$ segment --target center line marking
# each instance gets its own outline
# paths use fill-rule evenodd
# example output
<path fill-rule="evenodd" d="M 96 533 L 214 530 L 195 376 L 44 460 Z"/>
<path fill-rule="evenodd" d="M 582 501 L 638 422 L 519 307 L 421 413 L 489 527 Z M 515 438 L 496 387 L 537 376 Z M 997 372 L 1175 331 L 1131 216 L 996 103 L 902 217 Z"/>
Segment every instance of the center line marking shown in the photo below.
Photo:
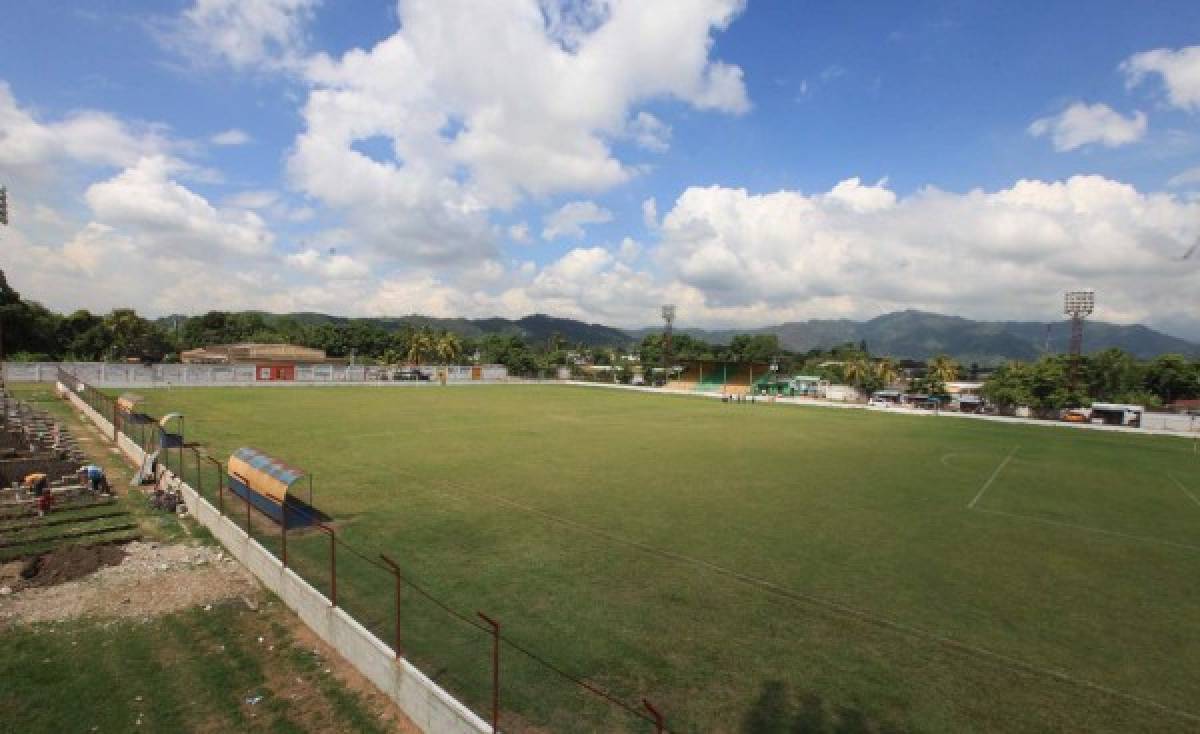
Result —
<path fill-rule="evenodd" d="M 984 484 L 976 495 L 966 507 L 972 510 L 987 490 L 993 483 L 1018 450 L 1019 446 L 1015 446 L 1012 450 L 999 465 L 996 469 Z"/>
<path fill-rule="evenodd" d="M 1194 495 L 1170 472 L 1166 473 L 1178 488 L 1182 491 L 1195 503 L 1200 507 L 1200 500 Z"/>

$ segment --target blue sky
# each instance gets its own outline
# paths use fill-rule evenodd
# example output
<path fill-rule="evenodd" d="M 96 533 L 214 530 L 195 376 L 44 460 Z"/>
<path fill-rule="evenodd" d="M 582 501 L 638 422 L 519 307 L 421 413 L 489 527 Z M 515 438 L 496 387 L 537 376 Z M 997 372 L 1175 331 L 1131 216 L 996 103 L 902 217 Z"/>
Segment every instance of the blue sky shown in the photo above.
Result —
<path fill-rule="evenodd" d="M 720 0 L 455 2 L 451 1 L 190 0 L 183 2 L 13 3 L 0 32 L 0 182 L 9 186 L 14 225 L 0 233 L 0 266 L 19 290 L 56 308 L 136 306 L 149 314 L 253 307 L 363 315 L 517 316 L 536 311 L 628 326 L 654 322 L 658 303 L 676 302 L 684 326 L 749 326 L 805 318 L 868 317 L 900 308 L 919 308 L 983 318 L 1057 318 L 1061 290 L 1094 286 L 1103 319 L 1145 323 L 1200 339 L 1200 254 L 1184 256 L 1200 236 L 1200 8 L 1187 2 L 1133 3 L 827 3 Z"/>

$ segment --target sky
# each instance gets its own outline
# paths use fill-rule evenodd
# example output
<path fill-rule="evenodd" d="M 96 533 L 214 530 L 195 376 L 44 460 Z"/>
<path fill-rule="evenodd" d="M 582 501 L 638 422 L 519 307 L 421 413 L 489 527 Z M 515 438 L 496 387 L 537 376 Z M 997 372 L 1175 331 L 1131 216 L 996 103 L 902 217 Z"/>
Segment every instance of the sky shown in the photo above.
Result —
<path fill-rule="evenodd" d="M 0 29 L 0 184 L 8 188 L 11 226 L 0 228 L 0 267 L 20 293 L 56 309 L 135 307 L 147 316 L 222 310 L 317 311 L 342 315 L 521 316 L 538 312 L 625 327 L 655 324 L 661 303 L 676 303 L 680 327 L 750 327 L 811 318 L 868 318 L 908 307 L 989 320 L 1060 318 L 1064 290 L 1096 289 L 1096 318 L 1147 325 L 1200 340 L 1200 2 L 808 2 L 801 0 L 221 0 L 47 2 L 9 0 Z"/>

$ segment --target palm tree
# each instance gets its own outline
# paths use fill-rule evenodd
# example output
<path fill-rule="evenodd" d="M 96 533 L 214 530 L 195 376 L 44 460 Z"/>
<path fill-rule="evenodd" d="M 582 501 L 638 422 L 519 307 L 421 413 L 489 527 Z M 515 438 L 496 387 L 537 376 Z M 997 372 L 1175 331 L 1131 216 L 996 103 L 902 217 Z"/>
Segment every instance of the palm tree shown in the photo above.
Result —
<path fill-rule="evenodd" d="M 863 384 L 870 372 L 870 365 L 865 359 L 859 358 L 846 362 L 842 367 L 843 378 L 848 384 L 859 386 Z"/>
<path fill-rule="evenodd" d="M 957 362 L 944 354 L 940 354 L 933 359 L 928 363 L 928 376 L 933 378 L 943 383 L 951 382 L 957 379 L 959 367 Z"/>
<path fill-rule="evenodd" d="M 876 364 L 876 375 L 884 387 L 889 387 L 898 379 L 898 371 L 894 361 L 890 358 L 883 358 Z"/>
<path fill-rule="evenodd" d="M 434 340 L 432 334 L 428 327 L 424 327 L 413 334 L 409 342 L 408 357 L 409 361 L 419 366 L 423 356 L 434 350 Z"/>
<path fill-rule="evenodd" d="M 444 362 L 448 363 L 456 361 L 461 354 L 462 350 L 461 342 L 456 334 L 449 332 L 443 332 L 440 337 L 436 340 L 435 350 L 439 358 Z"/>

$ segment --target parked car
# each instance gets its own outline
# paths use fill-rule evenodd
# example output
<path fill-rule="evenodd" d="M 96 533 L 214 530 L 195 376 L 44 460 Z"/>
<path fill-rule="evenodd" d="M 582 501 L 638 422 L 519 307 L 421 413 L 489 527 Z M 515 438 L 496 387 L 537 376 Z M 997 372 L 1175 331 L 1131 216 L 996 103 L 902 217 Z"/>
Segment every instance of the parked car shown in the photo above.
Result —
<path fill-rule="evenodd" d="M 418 369 L 414 368 L 403 368 L 396 371 L 393 379 L 399 381 L 429 381 L 430 377 Z"/>

